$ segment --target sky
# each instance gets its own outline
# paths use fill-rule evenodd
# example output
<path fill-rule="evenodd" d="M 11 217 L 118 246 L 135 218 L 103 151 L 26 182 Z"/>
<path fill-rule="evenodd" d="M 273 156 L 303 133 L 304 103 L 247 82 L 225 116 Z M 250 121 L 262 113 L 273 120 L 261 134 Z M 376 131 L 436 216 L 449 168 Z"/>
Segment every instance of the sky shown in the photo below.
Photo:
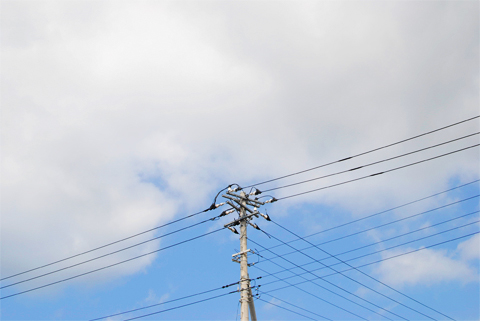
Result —
<path fill-rule="evenodd" d="M 335 161 L 479 115 L 479 1 L 41 1 L 1 1 L 1 234 L 0 273 L 2 278 L 107 244 L 208 208 L 218 191 L 230 184 L 254 185 L 263 191 L 357 167 L 479 132 L 479 118 L 362 156 L 265 184 L 260 182 Z M 254 220 L 268 235 L 249 227 L 249 247 L 257 253 L 248 258 L 255 263 L 249 270 L 261 297 L 255 301 L 259 320 L 301 320 L 320 317 L 287 304 L 293 304 L 330 319 L 346 320 L 429 319 L 444 320 L 445 316 L 423 306 L 418 301 L 456 320 L 480 320 L 479 237 L 479 173 L 480 154 L 478 146 L 423 163 L 262 206 L 274 222 Z M 116 266 L 27 293 L 0 300 L 0 317 L 4 320 L 89 320 L 214 289 L 239 281 L 239 266 L 230 259 L 239 249 L 238 236 L 225 229 L 213 232 L 235 218 L 235 214 L 189 227 L 228 209 L 223 206 L 94 252 L 0 282 L 0 287 L 74 264 L 171 232 L 176 233 L 84 264 L 0 290 L 3 297 L 97 269 L 208 233 L 209 235 Z M 478 144 L 478 134 L 441 146 L 346 173 L 260 194 L 281 198 L 373 174 Z M 233 320 L 238 318 L 238 292 L 215 299 L 143 318 L 149 320 Z M 322 267 L 320 263 L 297 267 L 326 257 L 324 250 L 358 266 L 411 251 L 419 251 L 358 268 L 390 288 L 355 270 L 281 289 L 288 284 L 269 275 L 290 267 L 300 277 L 287 272 L 274 274 L 292 284 L 333 272 L 332 268 L 309 272 Z M 233 287 L 111 318 L 118 321 L 237 290 Z M 327 232 L 323 230 L 463 185 L 457 189 Z M 312 246 L 306 241 L 321 245 L 273 260 L 274 256 Z M 265 250 L 296 238 L 290 231 L 308 239 Z M 347 269 L 346 262 L 333 266 L 334 270 Z M 354 261 L 355 256 L 385 250 Z M 455 238 L 459 239 L 432 247 L 428 246 Z M 282 309 L 293 309 L 303 316 Z"/>

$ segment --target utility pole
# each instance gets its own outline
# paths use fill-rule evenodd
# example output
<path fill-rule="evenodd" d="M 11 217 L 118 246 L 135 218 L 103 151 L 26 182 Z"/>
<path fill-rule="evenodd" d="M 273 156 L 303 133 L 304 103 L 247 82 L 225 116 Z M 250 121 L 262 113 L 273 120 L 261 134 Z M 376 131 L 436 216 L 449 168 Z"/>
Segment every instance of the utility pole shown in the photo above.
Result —
<path fill-rule="evenodd" d="M 239 285 L 241 309 L 241 321 L 249 321 L 248 313 L 250 312 L 251 321 L 257 321 L 255 309 L 248 271 L 248 267 L 254 265 L 248 263 L 248 252 L 254 253 L 247 246 L 247 225 L 250 225 L 256 229 L 261 230 L 255 223 L 250 222 L 255 217 L 261 216 L 267 220 L 270 220 L 267 214 L 260 213 L 257 209 L 262 205 L 276 201 L 275 197 L 263 203 L 257 199 L 252 199 L 248 197 L 262 193 L 257 188 L 253 193 L 247 194 L 238 187 L 233 189 L 229 187 L 226 195 L 221 196 L 227 199 L 226 203 L 232 207 L 232 208 L 221 213 L 220 217 L 237 211 L 239 217 L 224 226 L 236 234 L 239 234 L 234 226 L 240 225 L 240 252 L 232 255 L 232 261 L 240 263 L 240 280 Z M 239 194 L 234 193 L 240 190 Z M 252 209 L 247 206 L 254 206 Z"/>
<path fill-rule="evenodd" d="M 250 284 L 248 270 L 248 263 L 247 240 L 247 222 L 245 218 L 246 216 L 246 209 L 245 211 L 246 202 L 242 200 L 240 210 L 240 218 L 242 219 L 240 222 L 240 278 L 241 310 L 241 321 L 248 321 L 248 315 L 249 307 L 254 305 L 249 295 Z M 255 311 L 252 314 L 252 320 L 256 321 L 256 316 L 254 317 Z M 243 197 L 245 197 L 245 193 L 243 191 L 239 194 Z"/>

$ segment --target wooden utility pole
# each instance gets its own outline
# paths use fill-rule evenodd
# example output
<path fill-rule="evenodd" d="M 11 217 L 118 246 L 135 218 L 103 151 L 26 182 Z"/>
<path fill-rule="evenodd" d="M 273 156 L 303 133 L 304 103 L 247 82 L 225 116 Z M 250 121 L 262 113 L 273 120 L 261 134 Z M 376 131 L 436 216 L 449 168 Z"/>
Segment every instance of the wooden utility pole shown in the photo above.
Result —
<path fill-rule="evenodd" d="M 256 315 L 254 305 L 253 298 L 251 294 L 250 281 L 248 271 L 248 259 L 247 236 L 247 225 L 246 212 L 245 208 L 247 203 L 242 199 L 240 210 L 240 218 L 242 219 L 240 222 L 240 252 L 242 253 L 240 259 L 240 271 L 241 311 L 241 321 L 248 321 L 248 312 L 250 306 L 250 313 L 252 321 L 256 321 Z M 243 191 L 239 194 L 243 197 L 246 197 L 246 194 Z"/>
<path fill-rule="evenodd" d="M 227 199 L 226 203 L 230 205 L 232 209 L 222 212 L 226 215 L 235 211 L 238 213 L 239 217 L 233 221 L 224 226 L 233 232 L 240 235 L 240 252 L 232 255 L 232 261 L 240 263 L 240 280 L 239 285 L 241 309 L 240 321 L 249 321 L 249 312 L 252 321 L 257 320 L 248 271 L 248 267 L 253 264 L 248 264 L 248 253 L 252 252 L 247 246 L 247 225 L 250 225 L 256 229 L 261 230 L 256 224 L 250 222 L 253 218 L 261 216 L 270 221 L 268 215 L 260 213 L 257 209 L 266 203 L 258 200 L 249 198 L 249 195 L 256 195 L 261 192 L 257 190 L 247 195 L 243 190 L 238 194 L 234 193 L 241 188 L 233 189 L 229 189 L 226 195 L 221 196 Z M 240 227 L 240 234 L 235 228 L 238 224 Z M 266 202 L 272 202 L 276 199 L 271 198 L 273 199 Z M 252 205 L 253 209 L 248 207 Z"/>

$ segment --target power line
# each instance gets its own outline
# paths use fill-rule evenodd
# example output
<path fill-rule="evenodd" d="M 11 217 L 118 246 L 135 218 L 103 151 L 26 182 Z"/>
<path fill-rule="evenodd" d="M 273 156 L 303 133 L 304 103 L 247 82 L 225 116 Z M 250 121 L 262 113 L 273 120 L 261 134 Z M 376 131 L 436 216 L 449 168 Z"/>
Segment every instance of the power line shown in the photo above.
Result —
<path fill-rule="evenodd" d="M 107 244 L 76 254 L 50 263 L 17 273 L 6 277 L 1 278 L 0 281 L 1 281 L 20 275 L 40 269 L 49 266 L 83 255 L 104 248 L 121 242 L 130 239 L 144 234 L 164 227 L 192 217 L 205 212 L 208 210 L 197 212 L 184 217 L 167 223 L 135 234 Z"/>
<path fill-rule="evenodd" d="M 318 316 L 328 320 L 333 321 L 333 320 L 327 318 L 321 315 L 303 308 L 291 303 L 276 297 L 272 295 L 266 293 L 260 292 L 260 296 L 261 294 L 265 294 L 279 301 L 287 304 L 302 310 Z"/>
<path fill-rule="evenodd" d="M 459 216 L 440 222 L 424 227 L 392 237 L 379 241 L 375 242 L 353 249 L 336 254 L 334 255 L 341 255 L 359 250 L 368 247 L 398 238 L 403 236 L 434 227 L 443 224 L 469 216 L 477 213 L 480 212 L 479 210 L 472 212 Z M 285 256 L 296 253 L 296 251 L 291 251 L 293 252 L 288 252 L 282 255 Z M 301 249 L 301 250 L 305 250 L 313 247 L 315 246 L 310 246 L 306 247 Z M 270 259 L 274 259 L 277 257 L 270 257 L 272 258 L 267 258 Z M 330 258 L 328 257 L 325 258 L 321 260 L 324 260 Z M 325 243 L 320 243 L 316 245 L 320 245 Z M 256 264 L 261 263 L 260 261 Z M 263 258 L 268 259 L 266 258 L 262 256 Z"/>
<path fill-rule="evenodd" d="M 480 132 L 475 133 L 471 134 L 458 138 L 448 141 L 433 145 L 413 151 L 392 157 L 387 158 L 382 160 L 373 162 L 360 166 L 345 170 L 325 175 L 310 179 L 305 180 L 298 182 L 272 188 L 264 190 L 263 192 L 269 192 L 275 190 L 284 188 L 294 186 L 321 179 L 326 178 L 345 173 L 350 172 L 371 166 L 388 161 L 396 159 L 413 154 L 433 148 L 463 139 L 479 134 Z"/>
<path fill-rule="evenodd" d="M 448 240 L 444 241 L 414 250 L 386 258 L 376 261 L 361 265 L 355 267 L 360 268 L 366 266 L 378 263 L 398 257 L 427 249 L 433 247 L 451 242 L 464 238 L 475 235 L 480 233 L 479 231 L 472 233 L 468 234 Z M 299 282 L 292 284 L 285 282 L 289 285 L 277 288 L 267 291 L 261 291 L 264 293 L 268 293 L 284 289 L 293 286 L 297 286 L 305 283 L 310 282 L 315 279 L 321 279 L 337 273 L 333 273 L 331 274 L 320 277 L 317 277 L 313 279 Z M 269 285 L 280 281 L 284 281 L 295 276 L 290 276 L 292 277 L 287 277 L 279 280 L 273 281 L 263 284 L 263 286 Z M 352 270 L 352 267 L 341 271 L 344 272 Z M 306 274 L 307 273 L 302 273 L 299 275 Z M 320 269 L 315 269 L 315 271 Z M 319 268 L 322 269 L 324 268 Z"/>
<path fill-rule="evenodd" d="M 460 226 L 445 230 L 445 231 L 440 232 L 432 234 L 431 235 L 416 239 L 416 240 L 405 242 L 401 244 L 397 245 L 381 250 L 369 253 L 364 255 L 358 256 L 352 259 L 350 259 L 345 261 L 349 261 L 357 259 L 379 253 L 385 251 L 401 246 L 415 242 L 424 239 L 439 235 L 458 229 L 475 224 L 479 222 L 480 221 L 474 221 Z"/>
<path fill-rule="evenodd" d="M 394 315 L 405 320 L 408 320 L 403 317 L 395 313 L 383 308 L 378 305 L 367 300 L 329 281 L 321 277 L 321 280 L 347 293 L 356 297 L 361 300 L 366 302 L 376 307 Z M 284 260 L 293 265 L 301 269 L 317 278 L 318 276 L 311 271 L 306 270 L 301 266 L 287 259 L 282 256 L 278 256 Z M 250 239 L 250 241 L 259 246 L 265 249 L 273 254 L 277 254 L 272 251 L 266 248 L 262 245 Z M 339 294 L 329 290 L 328 291 L 337 295 L 351 302 L 352 301 Z M 294 272 L 290 271 L 291 273 L 301 277 L 305 279 L 302 275 Z M 275 262 L 271 261 L 274 264 L 284 269 L 284 267 Z M 325 288 L 314 282 L 311 282 L 314 284 L 325 289 Z M 370 309 L 366 308 L 368 310 L 378 314 L 378 313 Z M 272 237 L 276 239 L 274 236 L 270 235 Z M 289 283 L 284 280 L 284 282 Z M 303 288 L 302 291 L 307 292 L 303 290 Z"/>
<path fill-rule="evenodd" d="M 0 289 L 8 288 L 9 287 L 29 281 L 43 277 L 49 275 L 90 262 L 124 251 L 141 245 L 179 232 L 199 225 L 209 221 L 214 220 L 219 217 L 217 216 L 191 225 L 153 238 L 146 240 L 118 250 L 101 255 L 75 264 L 71 265 L 52 271 L 26 279 L 6 285 L 0 287 Z"/>
<path fill-rule="evenodd" d="M 371 309 L 352 300 L 329 289 L 318 284 L 312 280 L 311 283 L 315 284 L 315 285 L 320 287 L 325 290 L 338 296 L 346 300 L 367 310 L 384 317 L 389 320 L 393 320 L 389 318 L 382 315 Z M 267 274 L 267 275 L 261 277 L 273 276 L 279 280 L 279 281 L 283 281 L 288 284 L 291 284 L 280 278 L 275 275 L 277 273 L 270 273 L 261 268 L 257 267 L 259 266 L 254 265 L 254 267 Z M 319 298 L 309 292 L 295 286 L 296 288 L 301 290 L 313 296 Z M 288 271 L 284 267 L 274 262 L 271 262 L 278 266 L 284 269 L 284 271 Z M 301 277 L 301 275 L 293 272 L 290 272 L 295 275 L 293 276 L 297 276 Z M 350 293 L 351 294 L 358 297 L 357 295 Z M 320 278 L 324 281 L 327 281 L 322 278 Z M 302 277 L 303 279 L 307 280 L 306 278 Z M 371 304 L 373 303 L 369 302 L 367 302 Z M 324 301 L 326 300 L 320 299 Z M 401 318 L 403 317 L 398 316 Z"/>
<path fill-rule="evenodd" d="M 427 246 L 401 254 L 395 255 L 391 257 L 385 258 L 379 260 L 364 264 L 356 266 L 355 268 L 359 268 L 382 262 L 393 258 L 405 255 L 429 248 L 444 244 L 450 242 L 470 236 L 480 233 L 480 231 L 472 233 L 463 236 L 444 241 Z M 458 227 L 457 227 L 441 232 L 437 233 L 400 244 L 384 249 L 373 252 L 345 260 L 347 262 L 375 254 L 390 250 L 391 249 L 418 241 L 424 239 L 449 232 L 453 230 L 477 223 L 478 222 L 474 222 Z M 338 273 L 332 273 L 317 278 L 324 278 L 330 276 L 336 275 Z M 310 271 L 314 272 L 328 268 L 326 267 L 321 267 Z M 272 274 L 276 274 L 295 269 L 296 268 L 291 268 L 283 271 L 279 271 Z M 310 265 L 317 262 L 313 261 L 302 265 L 303 266 Z M 342 264 L 344 264 L 340 262 L 329 265 L 328 267 Z M 264 284 L 264 286 L 269 284 L 279 282 L 277 281 L 274 281 Z M 349 268 L 342 271 L 343 272 L 353 270 L 353 268 Z M 300 273 L 300 275 L 306 274 L 306 272 Z M 284 279 L 292 278 L 288 277 Z M 327 258 L 321 259 L 323 260 Z"/>
<path fill-rule="evenodd" d="M 437 246 L 451 242 L 471 236 L 475 235 L 480 233 L 480 231 L 476 231 L 478 232 L 471 233 L 458 237 L 437 243 L 414 250 L 392 256 L 368 263 L 356 266 L 355 268 L 360 268 L 392 259 L 398 257 L 420 251 Z M 322 276 L 317 276 L 313 279 L 303 281 L 293 284 L 286 282 L 289 285 L 278 288 L 264 292 L 267 293 L 276 291 L 293 286 L 297 286 L 305 283 L 310 282 L 316 279 L 323 279 L 330 276 L 336 275 L 338 273 L 333 273 Z M 269 285 L 281 281 L 285 282 L 285 280 L 291 278 L 309 273 L 310 272 L 304 272 L 293 276 L 282 278 L 276 277 L 275 273 L 276 274 L 295 269 L 297 267 L 287 269 L 273 273 L 268 273 L 275 276 L 278 280 L 265 283 L 263 286 Z M 365 256 L 385 251 L 395 247 L 390 248 L 378 251 L 365 255 Z M 311 272 L 318 271 L 326 268 L 327 267 L 322 267 L 309 271 Z M 341 272 L 345 272 L 355 269 L 353 268 L 349 268 L 341 271 Z M 359 258 L 364 256 L 353 258 L 345 261 L 351 261 Z M 450 230 L 434 234 L 435 235 L 444 233 L 450 231 Z M 310 262 L 301 266 L 309 265 L 316 262 Z M 329 266 L 339 265 L 343 263 L 336 263 Z M 402 244 L 398 245 L 399 246 L 407 244 L 412 242 L 407 242 Z M 262 277 L 264 278 L 270 276 L 267 275 Z M 478 222 L 474 222 L 470 224 L 477 223 Z M 417 239 L 416 241 L 421 239 Z"/>
<path fill-rule="evenodd" d="M 192 217 L 208 211 L 214 209 L 214 204 L 209 208 L 186 216 L 156 227 L 140 232 L 113 242 L 108 243 L 80 253 L 40 266 L 14 274 L 6 277 L 0 278 L 1 281 L 20 275 L 40 269 L 49 266 L 98 250 L 118 243 L 144 234 Z M 301 171 L 266 181 L 247 186 L 244 188 L 254 187 L 252 186 L 260 185 L 295 175 L 332 164 L 363 155 L 388 147 L 404 142 L 435 132 L 460 124 L 480 117 L 479 115 L 471 118 L 442 127 L 435 130 L 418 135 L 393 143 L 358 154 L 332 162 Z"/>
<path fill-rule="evenodd" d="M 429 210 L 418 213 L 395 220 L 385 223 L 366 229 L 352 233 L 326 241 L 316 244 L 321 245 L 337 241 L 352 236 L 356 235 L 375 229 L 406 220 L 419 216 L 444 208 L 464 202 L 476 198 L 480 197 L 480 194 L 460 200 L 443 205 Z M 320 233 L 321 232 L 317 232 L 306 236 L 304 238 L 310 237 Z M 285 243 L 289 244 L 300 239 L 301 238 L 296 239 Z M 284 245 L 280 244 L 269 248 L 273 248 Z"/>
<path fill-rule="evenodd" d="M 470 233 L 465 235 L 448 240 L 444 241 L 428 246 L 427 246 L 414 250 L 401 254 L 396 255 L 386 258 L 365 264 L 356 267 L 359 268 L 377 263 L 388 260 L 401 256 L 409 254 L 440 245 L 457 240 L 470 236 L 476 235 L 476 234 L 480 233 L 480 230 L 476 232 Z M 478 220 L 477 222 L 474 223 L 478 223 Z"/>
<path fill-rule="evenodd" d="M 161 305 L 181 300 L 208 293 L 220 290 L 231 286 L 240 283 L 238 282 L 234 282 L 236 283 L 228 284 L 228 285 L 212 289 L 189 295 L 182 297 L 166 301 L 161 302 L 159 303 L 146 306 L 121 312 L 93 319 L 88 320 L 90 321 L 95 321 L 112 317 L 137 311 L 147 309 L 152 307 Z"/>
<path fill-rule="evenodd" d="M 61 262 L 85 254 L 89 253 L 94 251 L 129 239 L 163 227 L 183 220 L 205 212 L 213 208 L 210 208 L 203 211 L 195 213 L 168 223 L 130 236 L 101 246 L 54 262 L 38 267 L 25 271 L 0 279 L 1 281 L 26 273 Z M 425 135 L 450 127 L 454 126 L 467 121 L 478 118 L 479 116 L 475 116 L 475 117 L 453 124 L 447 126 L 433 131 L 412 137 L 402 141 L 398 142 L 356 155 L 338 161 L 336 162 L 344 161 L 348 159 L 372 152 L 376 150 L 384 148 Z M 176 232 L 172 232 L 144 242 L 139 243 L 130 247 L 125 248 L 121 250 L 111 253 L 68 267 L 69 268 L 75 266 L 98 259 L 105 256 L 125 250 L 134 246 L 137 246 L 161 237 L 171 234 Z M 34 279 L 66 269 L 66 267 L 62 269 L 58 270 L 39 276 L 2 287 L 3 288 L 7 287 Z M 457 152 L 461 150 L 442 155 L 429 159 L 418 162 L 419 163 L 447 155 Z M 102 269 L 126 262 L 134 259 L 139 257 L 136 257 L 131 259 L 124 261 L 116 263 L 116 264 L 101 268 Z M 35 290 L 31 289 L 26 291 L 0 298 L 1 299 L 27 292 Z M 386 171 L 387 172 L 399 169 L 405 167 L 410 166 L 416 163 L 404 166 Z M 153 252 L 147 253 L 140 256 L 148 255 L 167 248 L 163 248 Z M 472 146 L 462 149 L 463 150 L 479 146 L 480 144 Z M 66 279 L 52 283 L 54 284 L 68 280 Z M 283 199 L 296 196 L 298 195 L 292 195 L 280 199 Z M 385 172 L 374 174 L 369 176 L 373 176 L 385 173 Z M 222 229 L 201 235 L 204 236 Z M 285 177 L 289 176 L 296 175 L 296 173 L 285 176 Z M 45 285 L 34 289 L 36 289 L 44 287 L 49 285 Z M 91 271 L 81 275 L 84 275 L 95 271 Z M 176 246 L 187 241 L 175 244 Z M 198 224 L 193 225 L 186 228 L 189 228 Z M 266 183 L 263 182 L 256 185 Z M 475 135 L 476 134 L 472 134 L 468 136 Z M 324 164 L 319 167 L 325 166 Z M 369 164 L 369 166 L 374 164 Z M 313 169 L 308 169 L 308 171 Z M 199 238 L 196 237 L 192 239 Z M 193 240 L 190 239 L 186 241 Z M 79 275 L 74 277 L 81 276 Z M 276 180 L 281 178 L 277 178 Z"/>
<path fill-rule="evenodd" d="M 277 276 L 273 275 L 275 277 L 280 281 L 282 281 L 286 283 L 290 286 L 292 286 L 299 290 L 312 296 L 326 303 L 346 312 L 359 318 L 363 320 L 368 320 L 363 317 L 338 305 L 327 300 L 322 298 L 319 296 L 303 289 L 301 288 L 296 285 L 290 283 L 284 279 L 283 280 Z M 341 297 L 349 301 L 352 301 L 347 298 L 328 289 L 314 282 L 311 282 L 314 284 L 332 293 L 336 294 Z M 269 272 L 263 271 L 267 274 Z M 309 282 L 309 280 L 308 280 L 304 282 Z M 369 310 L 371 309 L 365 308 Z M 261 270 L 263 269 L 258 268 Z M 294 274 L 296 273 L 291 272 Z M 293 275 L 296 276 L 298 275 Z"/>
<path fill-rule="evenodd" d="M 158 314 L 177 309 L 196 304 L 218 298 L 228 295 L 238 292 L 239 291 L 232 291 L 230 292 L 218 295 L 208 298 L 189 303 L 174 307 L 163 310 L 158 311 L 143 315 L 123 320 L 123 321 L 127 321 L 142 318 L 153 315 Z"/>
<path fill-rule="evenodd" d="M 281 306 L 268 301 L 264 300 L 260 298 L 256 298 L 259 300 L 269 304 L 285 310 L 290 312 L 304 317 L 308 319 L 315 320 L 317 320 L 316 319 L 309 317 L 300 313 L 287 308 Z M 325 319 L 330 320 L 332 319 L 329 319 L 325 318 Z"/>
<path fill-rule="evenodd" d="M 332 230 L 364 220 L 381 214 L 413 204 L 445 193 L 463 187 L 480 181 L 479 178 L 475 180 L 446 190 L 418 199 L 388 209 L 357 219 L 335 226 L 322 230 L 306 236 L 304 237 L 309 237 L 323 233 Z M 287 243 L 298 241 L 300 239 L 294 239 L 296 240 L 288 241 Z M 281 244 L 271 247 L 272 248 L 282 246 Z"/>
<path fill-rule="evenodd" d="M 376 242 L 363 246 L 357 248 L 352 250 L 346 251 L 335 255 L 341 255 L 355 251 L 361 249 L 374 245 L 388 241 L 404 236 L 410 234 L 427 229 L 443 224 L 471 215 L 475 214 L 479 212 L 479 210 L 473 212 L 471 212 L 451 219 L 440 222 L 412 231 L 408 232 L 392 237 Z M 455 228 L 460 228 L 472 224 L 470 223 L 465 225 L 457 227 Z M 447 230 L 445 231 L 449 231 L 451 230 Z"/>
<path fill-rule="evenodd" d="M 317 166 L 304 170 L 299 171 L 286 175 L 264 181 L 250 185 L 249 185 L 244 188 L 248 188 L 252 187 L 257 186 L 289 177 L 310 171 L 323 167 L 348 160 L 367 154 L 389 147 L 405 142 L 436 132 L 470 121 L 480 117 L 479 115 L 458 122 L 429 131 L 422 134 L 416 135 L 409 138 L 405 139 L 376 148 L 357 154 L 334 161 Z"/>
<path fill-rule="evenodd" d="M 480 144 L 476 144 L 467 147 L 433 157 L 401 166 L 391 169 L 369 175 L 364 176 L 357 178 L 334 184 L 311 190 L 279 198 L 277 200 L 281 200 L 290 198 L 302 195 L 329 188 L 349 183 L 363 179 L 376 176 L 383 174 L 401 169 L 422 163 L 453 154 L 462 151 L 472 148 L 480 146 Z"/>
<path fill-rule="evenodd" d="M 322 280 L 351 294 L 360 299 L 373 305 L 374 306 L 394 315 L 402 319 L 407 320 L 407 319 L 397 314 L 379 306 L 355 294 L 349 292 L 329 281 L 324 278 L 319 278 Z M 370 290 L 375 291 L 358 281 L 342 273 L 337 271 L 331 267 L 326 265 L 325 264 L 318 261 L 318 263 L 319 263 L 329 268 L 354 282 L 359 284 Z M 309 271 L 304 268 L 301 266 L 291 261 L 286 259 L 282 256 L 280 256 L 281 258 L 294 265 L 311 274 L 315 277 L 319 277 L 317 275 L 312 272 L 314 271 Z M 269 233 L 270 236 L 280 242 L 282 242 L 282 241 Z M 305 255 L 313 260 L 315 260 L 315 259 L 308 255 L 304 253 L 299 251 L 301 253 Z M 264 247 L 263 246 L 251 240 L 249 240 L 262 247 Z M 267 250 L 273 254 L 275 254 L 272 250 Z M 392 300 L 392 299 L 387 296 L 386 297 L 388 298 Z M 272 261 L 271 262 L 275 264 L 277 264 Z M 300 276 L 302 275 L 299 275 L 295 273 L 296 275 Z M 293 248 L 293 247 L 289 245 L 289 246 Z M 294 272 L 289 271 L 292 273 Z"/>
<path fill-rule="evenodd" d="M 46 287 L 66 281 L 76 278 L 102 270 L 121 264 L 155 253 L 176 246 L 208 235 L 219 231 L 224 229 L 224 227 L 203 234 L 162 248 L 140 255 L 134 257 L 129 259 L 125 260 L 112 264 L 99 268 L 64 279 L 50 283 L 30 289 L 12 294 L 6 296 L 0 297 L 0 300 L 8 298 L 29 292 Z"/>
<path fill-rule="evenodd" d="M 354 267 L 348 263 L 334 255 L 331 254 L 327 251 L 310 242 L 304 238 L 301 239 L 309 244 L 314 246 L 319 250 L 324 253 L 336 259 L 346 265 L 354 269 L 362 274 L 367 277 L 381 284 L 397 293 L 402 295 L 420 304 L 425 307 L 442 315 L 454 321 L 454 319 L 442 313 L 435 309 L 430 307 L 423 303 L 422 303 L 408 295 L 395 289 L 387 284 L 368 274 Z M 373 289 L 369 289 L 399 304 L 427 317 L 431 319 L 435 319 L 424 314 L 392 298 Z M 288 232 L 296 236 L 302 238 L 292 231 L 276 222 L 271 221 L 276 225 Z M 298 252 L 302 253 L 310 258 L 310 256 L 306 254 L 301 251 Z M 335 269 L 331 268 L 333 271 L 337 272 Z M 360 282 L 356 281 L 357 283 L 361 284 Z"/>

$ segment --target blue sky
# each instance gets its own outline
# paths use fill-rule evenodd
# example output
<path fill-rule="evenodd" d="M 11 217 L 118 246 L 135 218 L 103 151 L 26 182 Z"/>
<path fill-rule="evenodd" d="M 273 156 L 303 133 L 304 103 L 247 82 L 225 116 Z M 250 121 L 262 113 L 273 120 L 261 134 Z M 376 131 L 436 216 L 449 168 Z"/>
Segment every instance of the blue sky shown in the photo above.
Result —
<path fill-rule="evenodd" d="M 85 251 L 208 208 L 217 192 L 232 182 L 245 186 L 340 159 L 479 115 L 478 2 L 384 2 L 156 1 L 2 1 L 2 54 L 1 273 L 3 277 Z M 410 167 L 265 205 L 272 220 L 302 237 L 471 182 L 463 187 L 307 239 L 314 245 L 440 207 L 433 211 L 319 246 L 334 255 L 362 246 L 373 245 L 339 256 L 344 260 L 452 229 L 447 232 L 348 262 L 360 265 L 424 247 L 430 248 L 363 267 L 362 271 L 456 320 L 479 320 L 479 234 L 433 247 L 431 245 L 479 231 L 478 198 L 465 199 L 479 195 L 479 153 L 477 147 Z M 120 265 L 39 290 L 1 300 L 0 315 L 3 320 L 37 320 L 90 319 L 179 298 L 239 281 L 239 266 L 230 259 L 239 248 L 238 237 L 226 229 L 211 235 Z M 254 221 L 273 238 L 249 227 L 250 247 L 262 255 L 251 255 L 250 275 L 259 286 L 262 300 L 294 310 L 286 301 L 334 320 L 381 319 L 387 308 L 389 318 L 428 319 L 401 303 L 439 320 L 444 317 L 352 270 L 344 274 L 395 300 L 383 297 L 339 274 L 317 283 L 368 308 L 362 308 L 310 282 L 298 286 L 359 316 L 353 315 L 292 287 L 268 292 L 287 285 L 268 275 L 282 269 L 266 259 L 275 256 L 255 243 L 268 248 L 296 237 L 273 223 L 259 218 Z M 257 186 L 264 190 L 346 170 L 477 132 L 480 127 L 478 118 L 432 134 L 339 163 Z M 106 266 L 213 231 L 234 218 L 232 214 L 220 220 L 210 221 L 163 238 L 61 272 L 1 290 L 4 296 Z M 479 135 L 351 172 L 265 193 L 280 198 L 383 171 L 477 144 Z M 234 293 L 213 300 L 144 318 L 152 320 L 236 320 L 239 295 Z M 225 206 L 54 266 L 60 268 L 215 217 Z M 257 316 L 269 320 L 297 320 L 305 318 L 257 299 Z M 233 291 L 236 285 L 191 298 L 110 319 L 121 320 Z M 298 265 L 309 263 L 307 255 L 296 253 L 284 257 Z M 302 278 L 285 271 L 277 275 L 295 284 Z M 319 260 L 326 254 L 312 247 L 304 253 Z M 16 281 L 50 271 L 50 267 L 11 279 Z M 270 250 L 282 255 L 292 250 L 284 245 Z M 294 267 L 288 261 L 274 259 L 282 268 Z M 297 250 L 309 246 L 305 241 L 291 243 Z M 304 266 L 310 270 L 322 267 L 318 263 Z M 380 244 L 375 242 L 413 232 Z M 323 269 L 318 276 L 333 272 Z"/>

